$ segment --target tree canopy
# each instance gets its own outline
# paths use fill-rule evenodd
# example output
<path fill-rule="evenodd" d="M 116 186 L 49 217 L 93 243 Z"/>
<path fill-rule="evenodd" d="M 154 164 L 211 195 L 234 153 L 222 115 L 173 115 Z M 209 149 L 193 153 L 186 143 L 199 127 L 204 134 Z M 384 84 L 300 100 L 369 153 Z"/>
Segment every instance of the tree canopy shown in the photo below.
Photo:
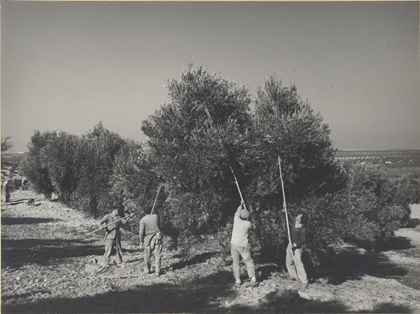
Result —
<path fill-rule="evenodd" d="M 279 171 L 281 166 L 287 204 L 291 214 L 306 213 L 309 218 L 307 252 L 314 266 L 331 259 L 335 246 L 344 240 L 364 244 L 374 244 L 387 238 L 408 220 L 408 202 L 419 197 L 414 186 L 418 183 L 411 177 L 405 177 L 395 183 L 386 177 L 380 168 L 367 165 L 340 163 L 335 158 L 328 125 L 323 122 L 322 116 L 314 111 L 309 102 L 301 100 L 295 85 L 283 86 L 282 81 L 274 76 L 267 77 L 253 100 L 245 86 L 224 80 L 219 74 L 210 73 L 202 66 L 195 67 L 191 65 L 182 72 L 179 80 L 171 80 L 167 83 L 168 94 L 167 102 L 141 123 L 141 128 L 148 139 L 143 143 L 127 140 L 108 130 L 100 123 L 84 135 L 77 136 L 61 132 L 35 132 L 29 145 L 29 154 L 23 165 L 23 171 L 37 191 L 48 195 L 57 193 L 61 201 L 97 216 L 115 207 L 140 212 L 143 207 L 152 205 L 157 200 L 156 212 L 160 217 L 163 232 L 172 239 L 174 245 L 181 244 L 186 247 L 208 234 L 217 235 L 225 247 L 229 242 L 233 215 L 243 195 L 247 207 L 253 211 L 249 219 L 257 226 L 252 240 L 261 254 L 275 259 L 283 256 L 287 243 L 287 232 L 284 215 L 281 211 L 284 201 Z"/>

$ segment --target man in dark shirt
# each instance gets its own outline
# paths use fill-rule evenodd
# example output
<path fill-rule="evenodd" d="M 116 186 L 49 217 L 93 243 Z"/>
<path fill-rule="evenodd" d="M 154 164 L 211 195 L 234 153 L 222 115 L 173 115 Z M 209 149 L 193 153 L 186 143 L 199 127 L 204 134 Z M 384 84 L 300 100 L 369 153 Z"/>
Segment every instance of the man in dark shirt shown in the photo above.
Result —
<path fill-rule="evenodd" d="M 302 254 L 302 245 L 306 243 L 306 230 L 305 226 L 306 222 L 305 218 L 301 213 L 295 217 L 288 215 L 291 228 L 291 241 L 288 245 L 286 252 L 286 265 L 289 275 L 293 278 L 300 281 L 303 285 L 304 289 L 308 287 L 308 281 L 305 269 L 301 258 Z"/>
<path fill-rule="evenodd" d="M 118 214 L 118 209 L 114 209 L 111 213 L 104 216 L 98 223 L 99 226 L 104 226 L 106 232 L 105 239 L 105 252 L 103 256 L 102 265 L 107 266 L 109 265 L 112 249 L 115 245 L 116 253 L 116 264 L 122 264 L 122 251 L 121 249 L 120 226 L 128 221 L 134 215 L 131 215 L 126 218 L 120 217 Z"/>

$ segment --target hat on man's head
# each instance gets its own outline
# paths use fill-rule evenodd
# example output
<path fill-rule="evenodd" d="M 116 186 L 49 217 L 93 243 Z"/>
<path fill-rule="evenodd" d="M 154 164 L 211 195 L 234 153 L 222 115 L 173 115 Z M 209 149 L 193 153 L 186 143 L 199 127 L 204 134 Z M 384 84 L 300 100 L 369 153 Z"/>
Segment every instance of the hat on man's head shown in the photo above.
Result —
<path fill-rule="evenodd" d="M 146 205 L 143 207 L 143 211 L 147 216 L 147 214 L 151 214 L 152 210 L 152 206 L 148 205 Z"/>
<path fill-rule="evenodd" d="M 246 219 L 248 218 L 250 213 L 249 212 L 247 209 L 241 209 L 240 214 L 240 218 L 242 219 Z"/>

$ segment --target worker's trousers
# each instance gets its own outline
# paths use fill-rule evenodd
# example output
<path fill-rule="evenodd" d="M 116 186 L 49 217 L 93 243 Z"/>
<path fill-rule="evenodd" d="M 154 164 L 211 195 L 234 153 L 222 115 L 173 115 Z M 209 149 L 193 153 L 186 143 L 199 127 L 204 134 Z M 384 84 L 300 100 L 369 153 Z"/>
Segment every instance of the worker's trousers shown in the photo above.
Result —
<path fill-rule="evenodd" d="M 246 266 L 248 275 L 251 279 L 251 277 L 255 277 L 255 269 L 253 260 L 251 257 L 251 253 L 249 248 L 236 245 L 231 243 L 231 252 L 233 263 L 233 270 L 234 276 L 236 281 L 240 281 L 240 267 L 239 269 L 240 256 L 241 256 Z"/>
<path fill-rule="evenodd" d="M 286 251 L 286 265 L 289 275 L 293 278 L 300 281 L 305 285 L 308 281 L 305 269 L 301 259 L 302 253 L 302 249 L 300 248 L 296 248 L 292 250 L 292 246 L 290 242 L 289 244 Z"/>
<path fill-rule="evenodd" d="M 151 239 L 150 244 L 145 247 L 144 252 L 144 263 L 145 261 L 144 272 L 146 273 L 150 273 L 151 265 L 151 258 L 153 253 L 155 260 L 155 268 L 156 274 L 160 274 L 161 263 L 162 247 L 162 241 L 155 236 Z"/>
<path fill-rule="evenodd" d="M 105 239 L 105 252 L 103 256 L 103 260 L 102 262 L 104 266 L 109 264 L 113 247 L 115 246 L 116 252 L 116 263 L 118 264 L 122 263 L 122 258 L 121 241 L 117 238 L 115 239 Z"/>

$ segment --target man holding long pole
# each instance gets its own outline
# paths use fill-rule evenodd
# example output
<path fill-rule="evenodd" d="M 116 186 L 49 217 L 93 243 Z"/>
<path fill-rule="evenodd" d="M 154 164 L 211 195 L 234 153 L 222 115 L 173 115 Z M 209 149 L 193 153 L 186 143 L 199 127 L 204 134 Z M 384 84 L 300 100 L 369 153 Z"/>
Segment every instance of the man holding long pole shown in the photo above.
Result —
<path fill-rule="evenodd" d="M 305 269 L 301 258 L 302 256 L 302 245 L 306 243 L 306 230 L 304 217 L 301 213 L 294 218 L 289 215 L 291 223 L 291 235 L 292 241 L 288 245 L 286 252 L 286 266 L 290 277 L 301 282 L 305 290 L 308 286 L 308 281 Z"/>
<path fill-rule="evenodd" d="M 255 273 L 255 268 L 253 260 L 251 256 L 250 245 L 248 239 L 249 230 L 254 227 L 248 219 L 250 212 L 246 208 L 238 182 L 232 168 L 230 168 L 234 177 L 241 199 L 241 203 L 235 213 L 232 233 L 231 242 L 231 252 L 233 263 L 233 271 L 235 279 L 235 286 L 239 287 L 242 283 L 240 277 L 240 272 L 239 263 L 241 256 L 246 266 L 248 275 L 250 279 L 250 285 L 254 288 L 257 284 Z"/>
<path fill-rule="evenodd" d="M 308 286 L 308 281 L 305 269 L 301 258 L 302 254 L 302 246 L 306 241 L 306 227 L 305 229 L 306 222 L 305 217 L 301 214 L 294 218 L 288 214 L 287 209 L 284 187 L 282 176 L 281 165 L 281 160 L 279 156 L 278 159 L 282 188 L 283 196 L 283 211 L 285 212 L 288 235 L 289 242 L 286 251 L 286 267 L 291 278 L 298 280 L 303 284 L 303 288 L 306 289 Z M 289 217 L 291 222 L 290 226 L 292 230 L 290 230 L 289 225 Z"/>
<path fill-rule="evenodd" d="M 105 215 L 102 219 L 98 221 L 98 225 L 105 229 L 106 233 L 105 238 L 105 252 L 103 256 L 102 262 L 102 266 L 105 267 L 109 266 L 111 253 L 114 246 L 116 250 L 116 264 L 123 265 L 121 245 L 120 236 L 120 230 L 121 224 L 125 223 L 134 216 L 133 214 L 126 218 L 118 216 L 118 209 L 114 209 L 110 214 Z"/>

